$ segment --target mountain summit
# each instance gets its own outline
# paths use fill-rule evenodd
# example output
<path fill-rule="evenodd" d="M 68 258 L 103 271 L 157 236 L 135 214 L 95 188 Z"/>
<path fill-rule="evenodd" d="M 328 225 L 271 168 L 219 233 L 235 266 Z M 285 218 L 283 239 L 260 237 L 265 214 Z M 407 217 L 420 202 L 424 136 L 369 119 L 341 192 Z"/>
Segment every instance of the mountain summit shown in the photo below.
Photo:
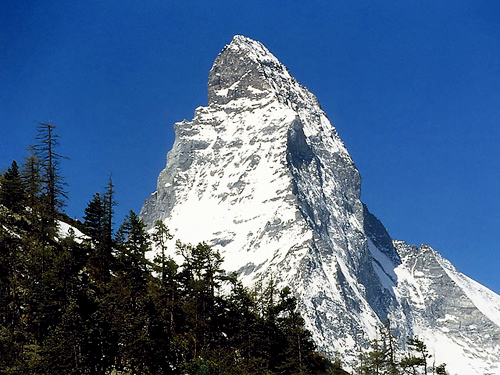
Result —
<path fill-rule="evenodd" d="M 310 102 L 317 104 L 316 98 L 293 78 L 286 67 L 261 43 L 240 35 L 236 35 L 230 44 L 226 46 L 216 59 L 209 74 L 208 91 L 208 104 L 226 104 L 236 99 L 247 98 L 258 99 L 273 92 L 277 99 L 286 104 L 304 105 Z M 291 98 L 289 94 L 301 94 L 305 96 Z"/>
<path fill-rule="evenodd" d="M 428 245 L 411 246 L 401 241 L 393 241 L 384 227 L 360 200 L 361 182 L 360 176 L 346 148 L 313 94 L 295 80 L 286 67 L 259 42 L 237 35 L 218 55 L 209 74 L 207 107 L 197 107 L 193 120 L 174 124 L 176 137 L 172 150 L 168 153 L 166 168 L 159 174 L 157 191 L 144 203 L 140 216 L 151 227 L 156 220 L 163 220 L 177 239 L 194 243 L 204 241 L 219 250 L 225 259 L 224 269 L 238 272 L 247 285 L 271 279 L 290 286 L 298 298 L 300 310 L 320 349 L 331 356 L 339 353 L 353 366 L 360 348 L 366 348 L 384 322 L 389 320 L 399 340 L 404 342 L 407 336 L 417 335 L 424 340 L 440 362 L 446 362 L 451 373 L 464 374 L 500 373 L 500 297 L 459 272 Z"/>

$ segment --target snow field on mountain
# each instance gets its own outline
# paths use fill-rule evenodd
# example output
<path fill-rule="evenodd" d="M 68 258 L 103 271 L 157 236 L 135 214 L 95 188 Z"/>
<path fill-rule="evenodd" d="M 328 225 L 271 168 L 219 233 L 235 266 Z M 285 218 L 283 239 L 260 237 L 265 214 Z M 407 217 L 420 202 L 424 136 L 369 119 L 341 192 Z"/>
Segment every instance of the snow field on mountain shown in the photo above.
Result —
<path fill-rule="evenodd" d="M 150 225 L 158 218 L 165 222 L 177 239 L 194 244 L 204 241 L 221 252 L 225 259 L 223 266 L 227 271 L 239 271 L 245 285 L 251 286 L 255 281 L 272 278 L 282 286 L 289 285 L 298 298 L 299 308 L 319 348 L 330 355 L 342 354 L 349 369 L 359 355 L 359 351 L 369 348 L 369 340 L 377 337 L 381 323 L 389 317 L 403 342 L 407 335 L 420 334 L 432 352 L 439 353 L 453 371 L 461 375 L 476 373 L 470 369 L 495 369 L 500 352 L 496 339 L 500 334 L 500 297 L 461 274 L 428 246 L 414 247 L 399 241 L 392 241 L 382 224 L 372 218 L 360 200 L 361 179 L 349 153 L 312 93 L 296 81 L 285 67 L 260 43 L 242 36 L 237 36 L 218 56 L 209 74 L 209 105 L 196 108 L 194 119 L 176 124 L 176 141 L 158 181 L 158 191 L 145 203 L 143 215 Z"/>
<path fill-rule="evenodd" d="M 245 106 L 253 108 L 242 120 L 242 114 L 224 110 L 233 104 L 218 107 L 214 113 L 202 108 L 197 109 L 199 130 L 192 138 L 201 141 L 211 140 L 210 145 L 202 150 L 197 150 L 192 167 L 182 177 L 192 188 L 177 198 L 183 202 L 182 210 L 173 209 L 170 220 L 175 226 L 175 235 L 179 238 L 188 238 L 193 243 L 215 239 L 228 243 L 220 249 L 225 258 L 224 267 L 230 270 L 236 270 L 250 263 L 257 267 L 272 259 L 276 262 L 284 256 L 283 252 L 295 246 L 295 240 L 262 237 L 262 231 L 266 226 L 290 223 L 296 220 L 295 210 L 289 205 L 283 205 L 281 198 L 289 193 L 291 182 L 289 176 L 277 174 L 286 162 L 286 144 L 278 141 L 286 138 L 286 123 L 293 121 L 296 114 L 274 102 L 265 99 L 257 101 L 246 101 Z M 298 239 L 304 235 L 297 226 L 295 233 Z M 235 236 L 236 232 L 247 233 L 247 237 Z M 214 170 L 213 165 L 223 167 Z M 266 127 L 273 130 L 266 133 Z"/>

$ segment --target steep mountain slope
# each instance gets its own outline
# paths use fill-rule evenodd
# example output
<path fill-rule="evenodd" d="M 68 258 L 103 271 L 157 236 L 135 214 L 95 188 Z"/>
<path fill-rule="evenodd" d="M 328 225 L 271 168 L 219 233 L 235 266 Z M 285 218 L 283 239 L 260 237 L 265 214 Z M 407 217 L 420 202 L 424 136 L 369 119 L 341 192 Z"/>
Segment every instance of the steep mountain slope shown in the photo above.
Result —
<path fill-rule="evenodd" d="M 398 282 L 395 290 L 398 300 L 407 320 L 408 326 L 412 327 L 413 332 L 421 337 L 425 337 L 430 347 L 434 349 L 438 360 L 449 363 L 457 374 L 500 374 L 500 297 L 496 294 L 459 272 L 433 249 L 425 244 L 418 248 L 396 240 L 395 245 L 403 260 L 402 264 L 395 269 Z"/>
<path fill-rule="evenodd" d="M 159 219 L 165 221 L 177 239 L 194 242 L 204 241 L 220 250 L 224 256 L 226 269 L 239 272 L 247 284 L 271 277 L 292 287 L 299 299 L 300 309 L 320 348 L 331 355 L 341 354 L 353 363 L 358 349 L 367 346 L 370 339 L 376 337 L 378 325 L 389 318 L 401 340 L 414 332 L 438 345 L 445 341 L 450 350 L 434 349 L 456 374 L 466 367 L 480 369 L 484 373 L 497 371 L 496 358 L 500 357 L 500 297 L 462 275 L 429 247 L 415 248 L 392 240 L 383 226 L 360 201 L 361 178 L 347 150 L 314 96 L 294 79 L 286 68 L 261 43 L 236 35 L 217 57 L 209 74 L 208 106 L 196 108 L 194 120 L 175 123 L 176 140 L 167 158 L 167 165 L 158 178 L 158 189 L 144 204 L 140 215 L 149 226 Z M 465 330 L 453 323 L 455 318 L 476 330 Z M 489 338 L 479 333 L 488 330 Z"/>

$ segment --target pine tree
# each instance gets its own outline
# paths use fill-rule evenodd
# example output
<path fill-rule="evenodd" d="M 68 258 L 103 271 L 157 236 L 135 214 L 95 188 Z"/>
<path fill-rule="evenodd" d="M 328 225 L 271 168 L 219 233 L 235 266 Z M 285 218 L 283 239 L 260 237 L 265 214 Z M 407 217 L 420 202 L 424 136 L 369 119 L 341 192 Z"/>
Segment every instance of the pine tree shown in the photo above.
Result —
<path fill-rule="evenodd" d="M 228 275 L 228 281 L 231 286 L 231 292 L 228 297 L 227 302 L 227 313 L 223 331 L 228 337 L 228 348 L 226 351 L 228 359 L 226 361 L 229 368 L 237 368 L 241 370 L 241 374 L 263 373 L 263 369 L 268 368 L 268 362 L 260 354 L 264 342 L 260 340 L 262 329 L 262 322 L 260 318 L 257 314 L 257 304 L 252 292 L 245 288 L 237 278 L 236 274 Z"/>
<path fill-rule="evenodd" d="M 26 274 L 25 269 L 24 246 L 28 235 L 29 225 L 23 214 L 26 214 L 24 190 L 17 163 L 13 161 L 11 166 L 4 175 L 0 183 L 0 307 L 0 373 L 8 373 L 21 354 L 23 341 L 19 339 L 23 336 L 18 335 L 22 326 L 21 296 L 23 292 L 22 287 L 22 280 Z"/>
<path fill-rule="evenodd" d="M 91 237 L 86 241 L 86 250 L 88 254 L 86 267 L 89 278 L 89 294 L 86 299 L 82 297 L 82 301 L 86 301 L 89 307 L 83 311 L 86 313 L 90 332 L 87 338 L 90 344 L 88 357 L 95 374 L 105 374 L 112 366 L 117 358 L 118 340 L 119 333 L 115 326 L 120 319 L 115 310 L 115 306 L 118 300 L 114 289 L 118 283 L 113 282 L 112 271 L 116 269 L 116 261 L 113 256 L 115 245 L 113 238 L 112 223 L 114 200 L 111 180 L 109 180 L 105 194 L 96 193 L 86 207 L 84 217 L 84 231 Z"/>
<path fill-rule="evenodd" d="M 446 364 L 443 363 L 443 364 L 438 365 L 435 370 L 437 375 L 448 375 L 448 372 L 446 370 Z"/>
<path fill-rule="evenodd" d="M 40 206 L 41 178 L 40 163 L 37 156 L 31 148 L 30 153 L 26 159 L 21 172 L 21 177 L 25 193 L 25 202 L 26 206 L 29 210 L 32 221 L 36 221 L 40 215 L 39 214 L 41 211 Z"/>
<path fill-rule="evenodd" d="M 427 359 L 430 357 L 427 350 L 426 344 L 416 336 L 407 339 L 407 345 L 410 352 L 402 359 L 400 363 L 402 368 L 408 373 L 412 375 L 423 374 L 427 375 Z"/>
<path fill-rule="evenodd" d="M 179 292 L 179 288 L 177 280 L 178 266 L 172 257 L 166 255 L 167 249 L 167 242 L 173 238 L 165 224 L 160 221 L 156 221 L 151 237 L 157 252 L 153 262 L 153 269 L 159 277 L 154 277 L 150 284 L 149 293 L 152 299 L 152 304 L 149 305 L 148 314 L 151 324 L 149 332 L 149 339 L 153 353 L 150 362 L 155 364 L 155 371 L 160 372 L 171 372 L 173 368 L 180 368 L 176 354 L 174 339 L 176 318 L 176 307 L 178 304 Z"/>
<path fill-rule="evenodd" d="M 17 161 L 13 161 L 10 168 L 4 174 L 0 184 L 0 203 L 6 207 L 14 212 L 19 213 L 24 210 L 25 200 L 25 195 L 21 177 L 19 172 L 19 168 L 16 162 Z"/>
<path fill-rule="evenodd" d="M 397 343 L 396 338 L 393 333 L 391 327 L 390 320 L 387 320 L 381 329 L 381 336 L 383 341 L 383 345 L 385 349 L 387 354 L 386 361 L 387 373 L 390 375 L 399 375 L 399 364 L 396 358 L 397 348 Z"/>
<path fill-rule="evenodd" d="M 85 209 L 84 218 L 83 216 L 85 228 L 86 227 L 91 240 L 94 246 L 96 246 L 104 242 L 105 230 L 105 212 L 104 201 L 102 197 L 99 193 L 96 193 Z"/>
<path fill-rule="evenodd" d="M 145 289 L 152 264 L 146 259 L 146 252 L 150 250 L 150 241 L 149 236 L 145 230 L 145 225 L 134 211 L 130 211 L 117 233 L 118 249 L 118 260 L 120 263 L 120 271 L 130 279 L 129 283 L 141 290 Z"/>
<path fill-rule="evenodd" d="M 160 252 L 155 259 L 155 261 L 159 266 L 159 270 L 161 277 L 162 284 L 166 282 L 168 262 L 169 258 L 167 258 L 165 254 L 167 250 L 167 242 L 173 238 L 169 231 L 167 227 L 163 222 L 158 220 L 155 224 L 153 233 L 152 234 L 152 238 L 153 242 L 160 251 Z"/>
<path fill-rule="evenodd" d="M 64 188 L 65 184 L 60 174 L 60 162 L 64 157 L 56 152 L 56 149 L 59 145 L 59 137 L 55 132 L 56 126 L 49 123 L 38 122 L 38 134 L 36 138 L 37 143 L 32 148 L 37 155 L 41 166 L 42 188 L 43 196 L 47 210 L 47 219 L 53 222 L 57 219 L 58 212 L 64 205 L 64 201 L 67 197 Z"/>
<path fill-rule="evenodd" d="M 278 340 L 275 354 L 276 362 L 276 368 L 279 373 L 295 374 L 299 375 L 308 374 L 312 372 L 325 373 L 327 362 L 319 354 L 315 352 L 315 347 L 310 334 L 305 328 L 303 319 L 297 311 L 297 302 L 295 297 L 293 297 L 289 287 L 284 287 L 279 294 L 279 300 L 275 307 L 276 311 L 278 330 L 281 334 L 282 338 Z"/>
<path fill-rule="evenodd" d="M 110 250 L 112 246 L 113 230 L 114 208 L 117 204 L 115 200 L 115 194 L 114 185 L 110 174 L 106 187 L 105 192 L 103 199 L 104 209 L 104 225 L 106 245 Z"/>
<path fill-rule="evenodd" d="M 85 209 L 84 222 L 87 231 L 90 236 L 90 250 L 89 267 L 91 271 L 91 277 L 99 283 L 104 284 L 110 282 L 110 274 L 113 269 L 114 265 L 113 253 L 115 245 L 113 235 L 114 205 L 116 207 L 114 186 L 110 176 L 103 195 L 96 193 Z"/>
<path fill-rule="evenodd" d="M 89 333 L 93 328 L 90 324 L 90 313 L 93 309 L 92 295 L 89 286 L 89 281 L 84 272 L 85 261 L 80 254 L 84 251 L 79 243 L 75 240 L 74 233 L 70 228 L 68 236 L 59 239 L 60 247 L 55 251 L 50 273 L 52 277 L 47 280 L 54 293 L 53 298 L 57 307 L 57 313 L 42 343 L 43 361 L 42 365 L 46 374 L 75 374 L 84 372 L 86 368 L 91 366 L 91 349 L 89 343 Z"/>
<path fill-rule="evenodd" d="M 0 317 L 0 373 L 5 374 L 15 373 L 17 367 L 22 356 L 22 349 L 25 343 L 24 336 L 22 330 L 23 325 L 22 323 L 23 319 L 21 305 L 21 295 L 20 279 L 23 275 L 23 263 L 22 252 L 24 239 L 26 234 L 24 230 L 25 224 L 24 220 L 18 215 L 12 215 L 12 211 L 8 210 L 5 206 L 0 205 Z"/>
<path fill-rule="evenodd" d="M 130 211 L 117 233 L 117 260 L 118 264 L 117 275 L 112 282 L 112 298 L 118 309 L 113 318 L 115 331 L 118 333 L 120 346 L 118 355 L 121 359 L 124 368 L 131 369 L 139 373 L 145 373 L 149 365 L 147 360 L 150 349 L 148 338 L 148 313 L 149 305 L 148 286 L 151 276 L 151 264 L 146 257 L 146 252 L 150 250 L 150 243 L 149 236 L 145 230 L 145 225 L 135 212 Z"/>
<path fill-rule="evenodd" d="M 377 375 L 384 374 L 385 366 L 387 359 L 387 349 L 385 348 L 381 339 L 378 338 L 371 341 L 371 349 L 363 360 L 360 371 L 361 374 L 366 375 L 372 374 Z"/>
<path fill-rule="evenodd" d="M 181 295 L 180 302 L 183 317 L 179 322 L 179 328 L 182 333 L 179 340 L 189 355 L 186 366 L 207 366 L 217 360 L 217 355 L 208 348 L 217 347 L 221 334 L 223 301 L 219 294 L 220 288 L 225 280 L 224 272 L 221 267 L 222 263 L 222 258 L 218 252 L 213 250 L 206 243 L 201 243 L 196 246 L 187 245 L 177 242 L 177 251 L 184 261 L 181 265 L 181 270 L 178 277 Z M 198 358 L 202 358 L 208 362 L 199 363 Z"/>
<path fill-rule="evenodd" d="M 391 330 L 390 321 L 386 321 L 383 326 L 379 329 L 379 337 L 371 341 L 371 348 L 367 355 L 362 355 L 361 364 L 359 370 L 360 374 L 367 375 L 396 375 L 400 374 L 400 362 L 396 359 L 396 354 L 398 351 L 398 346 L 397 341 Z"/>
<path fill-rule="evenodd" d="M 85 210 L 84 223 L 86 230 L 90 237 L 89 244 L 89 258 L 88 263 L 91 278 L 100 284 L 109 282 L 110 276 L 110 271 L 112 266 L 111 242 L 109 239 L 109 233 L 107 229 L 106 209 L 103 197 L 97 192 L 88 204 Z"/>

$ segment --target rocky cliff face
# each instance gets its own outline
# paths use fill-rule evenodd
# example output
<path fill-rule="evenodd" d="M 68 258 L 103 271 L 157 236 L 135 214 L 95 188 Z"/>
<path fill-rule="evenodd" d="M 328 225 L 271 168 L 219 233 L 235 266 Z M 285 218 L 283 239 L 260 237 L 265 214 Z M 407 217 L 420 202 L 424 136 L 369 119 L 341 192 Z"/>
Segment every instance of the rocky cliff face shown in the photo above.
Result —
<path fill-rule="evenodd" d="M 299 300 L 300 309 L 321 350 L 331 355 L 339 353 L 353 361 L 359 348 L 367 346 L 381 322 L 390 319 L 402 341 L 407 335 L 416 334 L 435 345 L 440 360 L 448 363 L 449 368 L 457 373 L 500 373 L 496 359 L 500 357 L 500 297 L 457 272 L 453 267 L 428 246 L 412 247 L 400 242 L 394 243 L 383 226 L 360 201 L 361 178 L 347 150 L 314 96 L 294 79 L 286 68 L 260 43 L 242 36 L 236 36 L 217 57 L 209 74 L 208 106 L 197 108 L 193 120 L 175 123 L 175 142 L 167 158 L 167 165 L 158 178 L 158 188 L 144 204 L 140 217 L 151 226 L 157 219 L 165 221 L 176 238 L 194 243 L 204 241 L 217 248 L 225 256 L 225 269 L 239 272 L 246 284 L 273 276 L 283 284 L 291 285 Z M 452 349 L 443 350 L 443 344 Z"/>
<path fill-rule="evenodd" d="M 456 374 L 500 374 L 500 297 L 491 291 L 459 272 L 433 249 L 427 245 L 411 246 L 401 241 L 395 241 L 395 245 L 402 259 L 402 264 L 395 268 L 397 283 L 394 289 L 399 303 L 399 308 L 404 314 L 407 326 L 411 327 L 413 333 L 425 338 L 436 353 L 438 360 L 449 363 Z"/>

